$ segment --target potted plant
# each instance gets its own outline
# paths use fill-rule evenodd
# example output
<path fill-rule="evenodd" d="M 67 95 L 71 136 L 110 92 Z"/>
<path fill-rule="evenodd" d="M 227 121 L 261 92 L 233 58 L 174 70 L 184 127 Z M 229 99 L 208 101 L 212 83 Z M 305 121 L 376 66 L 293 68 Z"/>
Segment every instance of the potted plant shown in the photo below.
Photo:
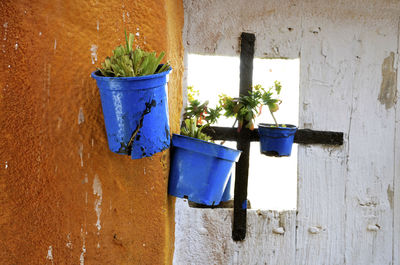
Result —
<path fill-rule="evenodd" d="M 279 109 L 279 105 L 283 102 L 278 98 L 282 87 L 279 81 L 275 81 L 273 86 L 268 89 L 263 91 L 262 98 L 262 103 L 267 106 L 275 123 L 273 124 L 268 124 L 262 123 L 258 125 L 258 129 L 260 137 L 260 149 L 262 153 L 268 156 L 274 156 L 279 157 L 286 156 L 290 156 L 295 133 L 297 132 L 297 127 L 293 125 L 287 124 L 278 124 L 274 114 Z"/>
<path fill-rule="evenodd" d="M 288 124 L 278 124 L 274 115 L 282 101 L 278 97 L 282 87 L 279 81 L 275 81 L 273 86 L 267 90 L 260 85 L 255 85 L 252 91 L 248 91 L 248 95 L 242 95 L 238 98 L 233 98 L 226 95 L 220 95 L 220 103 L 226 117 L 234 117 L 236 118 L 234 126 L 238 120 L 238 131 L 240 131 L 244 124 L 248 129 L 253 130 L 254 128 L 255 118 L 261 114 L 262 106 L 266 104 L 274 120 L 275 124 L 268 124 L 262 123 L 258 125 L 258 130 L 260 137 L 260 152 L 268 156 L 290 156 L 295 133 L 297 130 L 296 126 Z"/>
<path fill-rule="evenodd" d="M 189 104 L 184 115 L 185 119 L 181 129 L 181 135 L 173 134 L 172 139 L 172 149 L 168 193 L 174 196 L 187 199 L 193 202 L 208 205 L 218 205 L 222 198 L 234 164 L 238 161 L 241 151 L 229 148 L 210 142 L 210 137 L 202 132 L 203 128 L 215 122 L 219 116 L 220 111 L 219 107 L 214 109 L 208 108 L 208 102 L 202 103 L 194 99 L 189 94 Z"/>
<path fill-rule="evenodd" d="M 97 82 L 100 93 L 109 147 L 114 153 L 130 155 L 134 159 L 150 156 L 169 147 L 170 143 L 170 134 L 168 116 L 168 106 L 166 88 L 167 76 L 172 69 L 168 63 L 160 64 L 165 52 L 163 52 L 157 57 L 155 52 L 146 52 L 139 48 L 133 49 L 134 34 L 129 34 L 129 39 L 125 31 L 126 44 L 114 48 L 112 57 L 107 57 L 103 63 L 101 68 L 94 71 L 91 75 Z"/>
<path fill-rule="evenodd" d="M 233 98 L 223 94 L 219 96 L 220 98 L 219 102 L 221 107 L 224 111 L 224 116 L 229 117 L 234 117 L 235 119 L 233 126 L 233 128 L 238 120 L 238 131 L 240 132 L 245 123 L 245 127 L 251 130 L 254 130 L 254 126 L 255 118 L 260 115 L 262 107 L 261 100 L 263 91 L 264 91 L 261 85 L 257 85 L 253 87 L 253 90 L 248 92 L 248 95 L 242 95 L 238 98 Z"/>

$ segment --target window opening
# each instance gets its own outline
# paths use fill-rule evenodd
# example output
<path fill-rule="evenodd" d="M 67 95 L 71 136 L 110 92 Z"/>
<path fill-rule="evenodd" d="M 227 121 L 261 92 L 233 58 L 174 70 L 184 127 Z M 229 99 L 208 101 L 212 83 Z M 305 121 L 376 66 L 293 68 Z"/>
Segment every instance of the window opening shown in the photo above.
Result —
<path fill-rule="evenodd" d="M 297 201 L 297 145 L 293 145 L 292 157 L 284 158 L 273 158 L 262 155 L 259 150 L 259 142 L 251 142 L 248 194 L 252 209 L 261 209 L 282 210 L 295 209 Z M 239 93 L 239 57 L 216 56 L 188 54 L 187 81 L 189 85 L 200 91 L 199 99 L 203 101 L 208 100 L 211 107 L 215 106 L 218 102 L 218 95 L 223 93 L 236 98 Z M 266 87 L 271 86 L 276 79 L 282 83 L 282 97 L 283 103 L 276 115 L 279 122 L 298 125 L 299 75 L 299 59 L 257 59 L 253 60 L 253 85 L 260 84 Z M 260 116 L 256 119 L 256 123 L 272 123 L 272 119 L 265 105 Z M 234 118 L 221 117 L 215 126 L 228 127 L 233 126 Z M 236 148 L 236 142 L 226 142 L 225 146 Z M 234 179 L 231 190 L 233 196 Z"/>

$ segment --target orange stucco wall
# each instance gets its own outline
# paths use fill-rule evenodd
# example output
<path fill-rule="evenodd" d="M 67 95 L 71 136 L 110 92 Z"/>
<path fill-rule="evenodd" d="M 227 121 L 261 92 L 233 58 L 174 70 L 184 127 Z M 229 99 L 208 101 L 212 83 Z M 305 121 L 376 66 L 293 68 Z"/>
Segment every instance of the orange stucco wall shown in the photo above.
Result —
<path fill-rule="evenodd" d="M 181 1 L 167 0 L 108 1 L 56 0 L 6 0 L 0 2 L 0 230 L 0 264 L 170 264 L 172 259 L 174 236 L 173 199 L 167 195 L 167 182 L 169 166 L 169 150 L 148 158 L 133 161 L 127 156 L 117 155 L 108 150 L 99 94 L 94 80 L 89 75 L 111 51 L 124 40 L 124 28 L 129 32 L 138 33 L 137 42 L 144 49 L 167 52 L 168 59 L 174 68 L 169 80 L 170 123 L 173 133 L 178 131 L 181 106 L 181 84 L 183 68 L 183 52 L 181 34 L 183 23 L 183 9 Z"/>

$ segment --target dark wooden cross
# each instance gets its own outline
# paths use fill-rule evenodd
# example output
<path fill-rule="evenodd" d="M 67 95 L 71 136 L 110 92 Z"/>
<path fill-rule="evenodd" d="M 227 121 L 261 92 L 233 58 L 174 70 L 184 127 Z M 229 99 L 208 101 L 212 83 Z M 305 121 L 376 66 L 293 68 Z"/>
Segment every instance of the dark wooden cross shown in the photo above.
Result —
<path fill-rule="evenodd" d="M 249 162 L 250 142 L 255 141 L 259 141 L 258 129 L 251 130 L 247 129 L 244 124 L 240 132 L 237 132 L 237 128 L 217 127 L 204 128 L 204 132 L 210 136 L 215 140 L 237 141 L 237 149 L 242 151 L 240 158 L 236 166 L 234 197 L 234 216 L 232 236 L 233 240 L 238 241 L 244 240 L 246 235 L 247 201 Z M 250 33 L 241 33 L 241 40 L 240 67 L 240 95 L 247 95 L 252 88 L 253 65 L 254 53 L 255 35 Z M 299 129 L 295 135 L 294 142 L 301 144 L 318 144 L 339 145 L 343 145 L 343 133 L 339 132 L 316 131 L 308 129 Z"/>

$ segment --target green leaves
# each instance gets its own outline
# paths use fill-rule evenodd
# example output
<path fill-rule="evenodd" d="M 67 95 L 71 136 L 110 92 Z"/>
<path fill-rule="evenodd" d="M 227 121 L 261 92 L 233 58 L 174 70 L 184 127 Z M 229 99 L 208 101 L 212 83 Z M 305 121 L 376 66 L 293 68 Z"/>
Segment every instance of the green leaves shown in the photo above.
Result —
<path fill-rule="evenodd" d="M 181 135 L 183 135 L 207 141 L 211 140 L 211 137 L 210 137 L 202 132 L 202 129 L 210 124 L 206 124 L 201 126 L 197 126 L 197 121 L 195 117 L 189 119 L 185 119 L 184 124 L 185 125 L 181 127 Z"/>
<path fill-rule="evenodd" d="M 252 130 L 254 129 L 254 125 L 255 119 L 260 113 L 261 109 L 261 98 L 263 89 L 260 84 L 253 87 L 253 91 L 249 91 L 247 95 L 242 95 L 238 98 L 232 98 L 225 95 L 220 95 L 220 103 L 222 107 L 225 111 L 224 116 L 229 117 L 234 117 L 239 121 L 238 131 L 240 131 L 244 123 L 246 123 L 246 127 Z"/>
<path fill-rule="evenodd" d="M 207 141 L 211 140 L 211 137 L 201 132 L 203 128 L 212 124 L 216 123 L 221 114 L 222 109 L 219 105 L 214 108 L 208 107 L 209 101 L 201 102 L 195 97 L 199 95 L 199 91 L 195 90 L 192 85 L 187 88 L 188 92 L 188 105 L 185 109 L 184 118 L 184 123 L 181 129 L 181 134 L 192 137 Z"/>
<path fill-rule="evenodd" d="M 223 116 L 230 117 L 235 117 L 239 123 L 238 130 L 239 132 L 245 123 L 246 127 L 253 131 L 254 128 L 255 118 L 261 114 L 262 105 L 267 105 L 276 124 L 277 124 L 276 120 L 273 114 L 275 112 L 279 109 L 279 105 L 282 101 L 277 98 L 281 91 L 281 85 L 279 81 L 275 81 L 273 86 L 266 90 L 260 85 L 254 85 L 253 90 L 248 92 L 248 95 L 242 95 L 238 98 L 232 98 L 225 95 L 220 95 L 220 104 L 225 112 Z"/>
<path fill-rule="evenodd" d="M 277 98 L 281 91 L 281 87 L 282 89 L 280 82 L 276 81 L 274 82 L 274 86 L 270 87 L 268 91 L 265 91 L 262 97 L 263 104 L 268 106 L 270 110 L 270 111 L 274 112 L 278 110 L 279 108 L 279 106 L 278 106 L 281 102 L 282 101 Z M 274 94 L 275 91 L 276 97 Z"/>
<path fill-rule="evenodd" d="M 184 119 L 190 119 L 195 118 L 197 125 L 202 125 L 204 122 L 209 125 L 216 123 L 221 114 L 222 109 L 219 105 L 214 108 L 208 107 L 209 101 L 201 102 L 194 97 L 199 96 L 199 92 L 189 85 L 188 90 L 188 106 L 185 108 Z"/>
<path fill-rule="evenodd" d="M 170 67 L 169 63 L 163 64 L 160 68 L 159 66 L 161 62 L 165 55 L 162 51 L 158 57 L 155 52 L 148 52 L 144 51 L 139 48 L 133 49 L 134 36 L 131 32 L 128 37 L 126 31 L 125 33 L 126 45 L 121 45 L 115 48 L 111 57 L 107 57 L 102 64 L 102 68 L 99 69 L 103 76 L 112 77 L 129 77 L 142 76 L 154 74 L 163 72 L 169 69 Z"/>
<path fill-rule="evenodd" d="M 195 98 L 199 95 L 199 91 L 195 90 L 192 86 L 188 87 L 188 99 L 189 103 L 185 110 L 184 116 L 185 121 L 181 129 L 181 134 L 205 140 L 210 138 L 201 131 L 204 127 L 216 123 L 222 112 L 225 117 L 235 117 L 239 124 L 238 127 L 239 132 L 244 125 L 251 130 L 253 130 L 255 126 L 255 118 L 261 114 L 262 106 L 267 105 L 277 127 L 279 127 L 277 122 L 273 113 L 277 111 L 282 101 L 278 98 L 282 87 L 279 81 L 275 81 L 273 86 L 272 86 L 267 90 L 260 85 L 255 85 L 252 90 L 247 93 L 247 95 L 242 95 L 238 98 L 233 98 L 223 94 L 219 95 L 219 104 L 214 108 L 208 108 L 209 101 L 201 102 Z"/>
<path fill-rule="evenodd" d="M 219 106 L 214 107 L 216 108 L 208 108 L 208 112 L 205 118 L 207 124 L 212 124 L 216 123 L 221 114 L 222 108 Z"/>
<path fill-rule="evenodd" d="M 273 86 L 268 89 L 268 91 L 265 91 L 263 95 L 262 96 L 262 100 L 263 104 L 268 106 L 270 112 L 274 120 L 276 126 L 279 127 L 279 126 L 275 117 L 273 113 L 279 110 L 279 106 L 282 102 L 279 98 L 278 100 L 278 95 L 280 94 L 282 86 L 281 85 L 279 81 L 275 81 Z M 277 95 L 274 95 L 274 91 L 275 93 Z"/>

